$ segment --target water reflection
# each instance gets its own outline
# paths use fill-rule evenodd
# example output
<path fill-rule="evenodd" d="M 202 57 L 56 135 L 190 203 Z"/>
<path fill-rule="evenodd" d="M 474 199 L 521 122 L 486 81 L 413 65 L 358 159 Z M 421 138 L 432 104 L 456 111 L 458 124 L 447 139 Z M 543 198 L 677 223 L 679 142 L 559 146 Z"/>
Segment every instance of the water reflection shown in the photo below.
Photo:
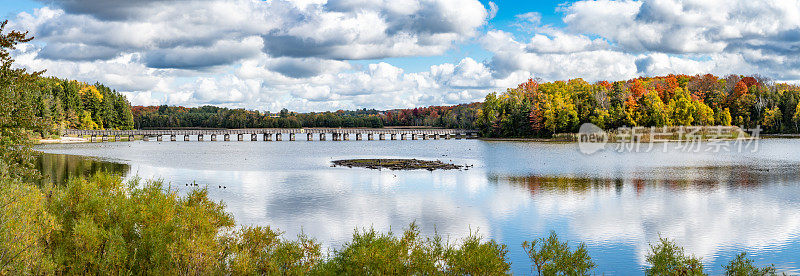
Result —
<path fill-rule="evenodd" d="M 508 183 L 525 187 L 532 195 L 542 192 L 587 192 L 594 189 L 609 189 L 613 187 L 619 193 L 627 180 L 635 189 L 637 193 L 641 193 L 647 188 L 665 187 L 675 191 L 688 189 L 713 191 L 722 185 L 728 188 L 737 189 L 756 188 L 761 185 L 776 183 L 795 182 L 800 181 L 800 167 L 786 164 L 777 164 L 768 169 L 763 169 L 756 167 L 742 165 L 734 166 L 677 167 L 671 168 L 662 168 L 660 172 L 651 174 L 649 178 L 627 177 L 608 178 L 596 177 L 582 177 L 530 175 L 524 176 L 489 174 L 488 179 L 491 184 Z M 658 178 L 658 174 L 669 175 L 682 175 L 682 178 Z"/>
<path fill-rule="evenodd" d="M 513 271 L 517 274 L 529 273 L 529 262 L 519 246 L 524 241 L 547 235 L 552 229 L 568 240 L 586 242 L 599 268 L 598 273 L 631 274 L 641 270 L 649 242 L 657 241 L 659 235 L 676 239 L 687 251 L 702 257 L 711 274 L 720 274 L 722 265 L 739 252 L 747 250 L 760 266 L 773 262 L 784 271 L 800 273 L 800 182 L 800 155 L 793 154 L 800 146 L 798 140 L 764 140 L 758 153 L 627 153 L 605 152 L 591 156 L 581 155 L 572 144 L 506 143 L 475 141 L 380 141 L 261 143 L 116 143 L 48 146 L 39 149 L 53 153 L 69 153 L 126 160 L 117 169 L 128 171 L 128 177 L 163 178 L 184 193 L 191 189 L 182 184 L 195 181 L 209 188 L 210 197 L 225 203 L 240 224 L 273 225 L 292 236 L 303 232 L 317 238 L 329 248 L 347 241 L 355 228 L 372 226 L 379 230 L 400 229 L 415 220 L 426 234 L 438 232 L 451 238 L 460 238 L 475 230 L 509 245 Z M 437 159 L 476 166 L 468 171 L 380 171 L 329 167 L 330 160 L 375 157 Z M 41 166 L 73 169 L 55 176 L 59 179 L 93 170 L 93 161 L 73 156 L 59 156 L 66 164 Z"/>
<path fill-rule="evenodd" d="M 42 174 L 43 178 L 39 180 L 41 184 L 64 184 L 69 178 L 84 176 L 90 176 L 97 172 L 105 172 L 123 175 L 127 174 L 130 169 L 130 165 L 122 163 L 104 161 L 94 158 L 75 155 L 61 154 L 38 154 L 35 159 L 34 164 L 37 170 Z"/>

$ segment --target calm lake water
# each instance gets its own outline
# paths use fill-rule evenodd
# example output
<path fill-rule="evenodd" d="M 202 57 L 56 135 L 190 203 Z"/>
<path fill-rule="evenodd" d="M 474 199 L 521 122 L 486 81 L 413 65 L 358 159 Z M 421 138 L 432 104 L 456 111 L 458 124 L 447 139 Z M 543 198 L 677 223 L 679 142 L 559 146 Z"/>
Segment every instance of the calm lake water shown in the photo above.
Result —
<path fill-rule="evenodd" d="M 355 228 L 370 227 L 384 231 L 391 229 L 399 231 L 415 220 L 425 234 L 439 233 L 451 239 L 458 239 L 474 231 L 508 245 L 514 274 L 530 274 L 530 264 L 521 247 L 523 241 L 545 236 L 552 230 L 571 243 L 585 242 L 597 267 L 596 272 L 612 275 L 637 274 L 643 270 L 649 242 L 657 241 L 659 236 L 673 238 L 689 252 L 701 257 L 709 272 L 720 275 L 722 266 L 743 250 L 760 265 L 774 263 L 779 270 L 794 274 L 800 273 L 800 140 L 768 139 L 760 141 L 757 152 L 708 152 L 703 149 L 690 153 L 678 150 L 624 153 L 607 150 L 588 156 L 579 152 L 577 144 L 565 144 L 468 140 L 221 142 L 127 142 L 39 146 L 39 150 L 49 153 L 41 158 L 42 170 L 56 181 L 97 170 L 124 172 L 126 177 L 161 178 L 182 192 L 188 191 L 187 183 L 196 182 L 209 188 L 210 197 L 224 202 L 239 224 L 276 226 L 290 238 L 304 231 L 331 249 L 349 240 Z M 444 161 L 475 166 L 465 171 L 396 171 L 330 167 L 330 161 L 347 158 L 414 158 Z"/>

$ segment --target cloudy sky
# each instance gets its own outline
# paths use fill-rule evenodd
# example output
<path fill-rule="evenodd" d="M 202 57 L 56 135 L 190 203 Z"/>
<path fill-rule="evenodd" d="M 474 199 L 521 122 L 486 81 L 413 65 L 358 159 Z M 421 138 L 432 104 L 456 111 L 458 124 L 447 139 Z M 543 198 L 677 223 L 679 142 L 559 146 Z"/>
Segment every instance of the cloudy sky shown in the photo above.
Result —
<path fill-rule="evenodd" d="M 207 104 L 275 111 L 285 107 L 299 112 L 362 108 L 386 109 L 480 101 L 487 92 L 501 91 L 531 77 L 548 81 L 582 77 L 588 81 L 613 80 L 672 73 L 759 74 L 783 81 L 800 82 L 800 0 L 757 1 L 753 0 L 541 1 L 515 0 L 259 0 L 0 0 L 0 15 L 9 19 L 11 29 L 29 30 L 37 39 L 14 52 L 18 65 L 35 70 L 46 69 L 48 75 L 90 82 L 98 81 L 126 94 L 134 105 L 164 104 L 194 106 Z"/>

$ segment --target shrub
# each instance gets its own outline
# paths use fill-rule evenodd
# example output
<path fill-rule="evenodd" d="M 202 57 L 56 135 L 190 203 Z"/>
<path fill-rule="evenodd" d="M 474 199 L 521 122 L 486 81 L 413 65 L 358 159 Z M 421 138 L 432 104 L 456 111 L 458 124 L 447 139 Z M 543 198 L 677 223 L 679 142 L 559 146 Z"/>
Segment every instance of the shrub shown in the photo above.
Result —
<path fill-rule="evenodd" d="M 541 238 L 531 241 L 525 241 L 522 246 L 532 263 L 532 267 L 538 275 L 589 275 L 589 273 L 595 266 L 590 257 L 584 243 L 580 243 L 574 251 L 570 250 L 569 246 L 567 242 L 559 242 L 556 232 L 551 232 L 549 237 L 545 238 Z"/>
<path fill-rule="evenodd" d="M 703 265 L 699 258 L 685 255 L 682 247 L 676 245 L 675 242 L 665 238 L 661 238 L 657 245 L 650 244 L 650 252 L 646 257 L 646 261 L 651 266 L 645 269 L 646 275 L 706 275 L 703 271 Z"/>
<path fill-rule="evenodd" d="M 442 274 L 451 275 L 500 275 L 509 273 L 510 264 L 504 259 L 507 252 L 506 247 L 491 240 L 483 242 L 480 236 L 472 233 L 459 244 L 453 245 L 443 242 L 438 234 L 430 238 L 422 238 L 416 224 L 412 223 L 399 238 L 391 232 L 382 235 L 373 229 L 359 231 L 355 231 L 352 241 L 344 245 L 343 249 L 335 251 L 332 258 L 317 269 L 314 273 L 322 275 L 340 274 L 351 275 L 438 275 Z"/>
<path fill-rule="evenodd" d="M 725 270 L 725 275 L 732 276 L 758 276 L 777 275 L 774 265 L 770 265 L 765 267 L 760 268 L 753 265 L 753 260 L 745 258 L 747 253 L 743 252 L 738 255 L 726 265 L 722 265 Z"/>

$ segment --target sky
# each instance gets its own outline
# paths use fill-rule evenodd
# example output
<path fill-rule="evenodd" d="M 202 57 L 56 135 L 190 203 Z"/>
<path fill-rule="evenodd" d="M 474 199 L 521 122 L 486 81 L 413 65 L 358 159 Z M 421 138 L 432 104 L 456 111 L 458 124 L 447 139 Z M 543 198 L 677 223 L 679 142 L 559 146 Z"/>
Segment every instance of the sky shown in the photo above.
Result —
<path fill-rule="evenodd" d="M 482 100 L 487 93 L 501 92 L 530 78 L 552 81 L 579 78 L 592 82 L 671 74 L 758 74 L 782 82 L 800 83 L 800 0 L 741 0 L 548 1 L 494 0 L 195 0 L 0 0 L 0 15 L 10 20 L 6 30 L 27 30 L 36 38 L 12 51 L 17 66 L 34 70 L 47 69 L 46 75 L 92 83 L 99 82 L 125 94 L 134 105 L 222 106 L 275 112 L 283 108 L 302 112 L 365 108 L 388 109 L 466 103 Z"/>

